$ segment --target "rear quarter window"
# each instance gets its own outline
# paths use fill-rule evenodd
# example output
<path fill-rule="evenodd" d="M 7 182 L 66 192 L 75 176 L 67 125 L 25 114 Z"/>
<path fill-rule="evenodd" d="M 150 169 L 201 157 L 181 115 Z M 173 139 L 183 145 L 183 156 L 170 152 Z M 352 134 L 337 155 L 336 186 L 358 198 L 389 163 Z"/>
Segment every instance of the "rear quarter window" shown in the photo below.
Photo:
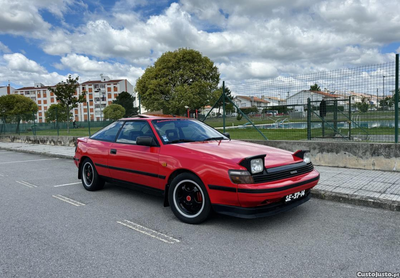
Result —
<path fill-rule="evenodd" d="M 117 121 L 113 123 L 102 129 L 94 134 L 90 137 L 92 139 L 104 141 L 108 141 L 112 142 L 115 141 L 117 135 L 120 129 L 124 122 L 120 121 Z"/>

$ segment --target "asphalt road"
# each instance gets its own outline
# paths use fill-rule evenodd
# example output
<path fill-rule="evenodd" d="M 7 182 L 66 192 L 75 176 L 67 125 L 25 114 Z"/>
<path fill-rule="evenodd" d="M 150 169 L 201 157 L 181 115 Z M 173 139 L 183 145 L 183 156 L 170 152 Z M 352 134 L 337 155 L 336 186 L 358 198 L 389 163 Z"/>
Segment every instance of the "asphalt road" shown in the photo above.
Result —
<path fill-rule="evenodd" d="M 104 190 L 96 192 L 85 191 L 77 178 L 77 169 L 72 160 L 60 159 L 0 150 L 0 277 L 357 277 L 357 271 L 400 272 L 400 214 L 396 212 L 350 205 L 314 199 L 291 211 L 272 217 L 253 220 L 245 220 L 216 215 L 202 225 L 190 225 L 179 222 L 169 208 L 164 208 L 162 198 L 124 187 L 107 184 Z"/>

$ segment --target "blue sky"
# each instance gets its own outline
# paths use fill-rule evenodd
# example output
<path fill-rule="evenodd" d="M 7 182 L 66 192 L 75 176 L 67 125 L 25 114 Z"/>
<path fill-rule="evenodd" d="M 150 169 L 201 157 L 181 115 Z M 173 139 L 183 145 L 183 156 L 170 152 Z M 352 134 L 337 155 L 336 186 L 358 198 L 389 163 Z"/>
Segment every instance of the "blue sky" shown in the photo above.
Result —
<path fill-rule="evenodd" d="M 183 47 L 196 49 L 214 61 L 225 81 L 261 80 L 309 72 L 391 62 L 400 50 L 400 2 L 396 0 L 381 1 L 365 0 L 307 0 L 251 0 L 243 1 L 237 0 L 203 1 L 185 0 L 180 1 L 154 0 L 89 1 L 77 0 L 0 0 L 2 11 L 0 15 L 0 86 L 5 85 L 10 81 L 13 87 L 31 86 L 36 82 L 53 85 L 65 79 L 69 73 L 80 77 L 80 81 L 97 80 L 101 73 L 114 78 L 126 78 L 134 85 L 137 79 L 162 53 Z"/>

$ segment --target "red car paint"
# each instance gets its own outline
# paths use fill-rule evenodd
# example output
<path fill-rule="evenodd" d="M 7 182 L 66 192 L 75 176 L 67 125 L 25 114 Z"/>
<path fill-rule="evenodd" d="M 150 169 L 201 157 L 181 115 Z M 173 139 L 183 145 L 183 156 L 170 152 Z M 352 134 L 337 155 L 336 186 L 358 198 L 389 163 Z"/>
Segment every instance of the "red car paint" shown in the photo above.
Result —
<path fill-rule="evenodd" d="M 81 167 L 82 160 L 86 157 L 90 158 L 96 166 L 96 170 L 100 176 L 149 187 L 159 191 L 167 193 L 171 179 L 177 171 L 185 171 L 193 173 L 204 183 L 213 208 L 228 208 L 228 210 L 216 210 L 222 213 L 249 218 L 264 216 L 268 210 L 267 206 L 278 204 L 285 208 L 284 200 L 285 196 L 304 190 L 309 194 L 309 190 L 318 184 L 319 174 L 309 162 L 309 170 L 303 174 L 298 174 L 297 170 L 287 171 L 284 178 L 276 178 L 270 181 L 248 184 L 239 184 L 233 183 L 229 175 L 229 170 L 247 170 L 239 164 L 246 158 L 265 154 L 264 163 L 265 169 L 283 169 L 287 166 L 304 165 L 303 159 L 288 151 L 262 145 L 233 140 L 218 140 L 191 142 L 186 142 L 171 144 L 165 143 L 154 125 L 154 120 L 161 121 L 171 121 L 175 118 L 169 118 L 148 116 L 139 118 L 123 119 L 119 121 L 148 121 L 159 146 L 149 146 L 126 144 L 87 138 L 78 138 L 74 160 L 77 167 Z M 254 209 L 255 214 L 249 211 L 242 215 L 241 210 L 247 208 Z M 263 213 L 257 214 L 257 208 L 264 208 Z M 109 150 L 115 150 L 117 154 L 112 154 Z M 289 172 L 294 172 L 293 176 L 287 176 Z M 230 214 L 231 208 L 236 212 Z"/>

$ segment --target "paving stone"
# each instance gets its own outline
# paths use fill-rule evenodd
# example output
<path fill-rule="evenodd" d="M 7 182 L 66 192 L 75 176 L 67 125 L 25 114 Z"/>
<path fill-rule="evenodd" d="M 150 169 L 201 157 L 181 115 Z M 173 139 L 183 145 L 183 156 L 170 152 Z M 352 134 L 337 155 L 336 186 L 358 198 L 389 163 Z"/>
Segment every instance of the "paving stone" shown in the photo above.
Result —
<path fill-rule="evenodd" d="M 363 187 L 361 188 L 364 190 L 372 191 L 374 192 L 385 193 L 388 188 L 389 188 L 394 184 L 380 182 L 372 181 L 371 182 Z"/>
<path fill-rule="evenodd" d="M 400 180 L 400 174 L 394 173 L 387 173 L 385 174 L 378 176 L 380 177 L 373 178 L 373 181 L 381 182 L 392 183 L 399 182 Z"/>
<path fill-rule="evenodd" d="M 346 194 L 350 194 L 350 195 L 355 193 L 357 190 L 358 189 L 348 188 L 340 187 L 336 187 L 333 192 L 336 193 Z"/>
<path fill-rule="evenodd" d="M 362 189 L 357 191 L 353 194 L 355 195 L 366 196 L 364 197 L 379 198 L 381 194 L 382 193 L 379 193 L 371 191 L 363 190 Z"/>
<path fill-rule="evenodd" d="M 330 192 L 335 191 L 333 190 L 337 187 L 336 186 L 332 186 L 320 184 L 318 184 L 315 188 L 319 190 L 329 191 Z"/>
<path fill-rule="evenodd" d="M 386 190 L 386 192 L 384 193 L 399 195 L 400 197 L 400 184 L 395 184 L 391 186 Z"/>
<path fill-rule="evenodd" d="M 395 201 L 400 201 L 400 195 L 386 194 L 381 194 L 380 197 L 380 199 Z"/>

